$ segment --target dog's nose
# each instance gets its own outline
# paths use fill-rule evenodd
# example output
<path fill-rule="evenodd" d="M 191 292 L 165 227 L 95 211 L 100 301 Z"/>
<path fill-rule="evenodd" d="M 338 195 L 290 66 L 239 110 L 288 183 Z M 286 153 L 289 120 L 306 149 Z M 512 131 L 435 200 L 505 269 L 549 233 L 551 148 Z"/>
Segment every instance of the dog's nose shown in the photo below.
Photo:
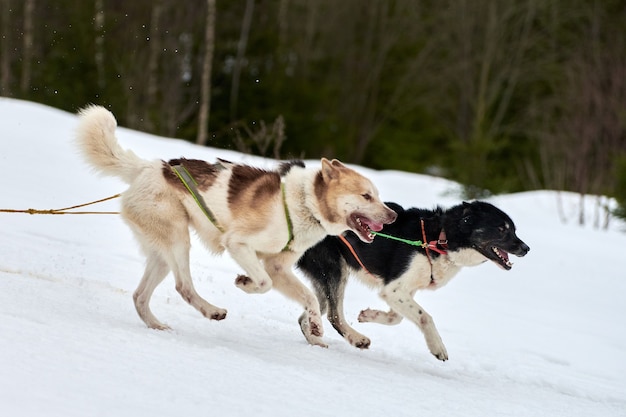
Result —
<path fill-rule="evenodd" d="M 520 249 L 520 256 L 524 256 L 525 255 L 529 252 L 530 248 L 528 245 L 523 242 L 521 242 Z"/>
<path fill-rule="evenodd" d="M 392 223 L 396 220 L 398 215 L 397 214 L 396 212 L 388 208 L 388 214 L 387 221 L 384 223 L 388 224 Z"/>

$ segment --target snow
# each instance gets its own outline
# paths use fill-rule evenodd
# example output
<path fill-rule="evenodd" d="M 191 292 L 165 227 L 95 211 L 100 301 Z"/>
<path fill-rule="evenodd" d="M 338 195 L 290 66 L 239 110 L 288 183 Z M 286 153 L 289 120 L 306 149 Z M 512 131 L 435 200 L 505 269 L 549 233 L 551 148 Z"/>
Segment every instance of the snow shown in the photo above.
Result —
<path fill-rule="evenodd" d="M 354 281 L 346 290 L 346 315 L 356 329 L 373 339 L 369 350 L 361 351 L 349 346 L 325 320 L 326 349 L 307 345 L 296 322 L 301 308 L 275 292 L 259 295 L 247 295 L 232 285 L 240 269 L 228 256 L 213 257 L 195 241 L 191 256 L 195 286 L 207 301 L 228 309 L 228 317 L 220 322 L 206 320 L 176 293 L 171 275 L 156 291 L 151 304 L 155 315 L 174 329 L 166 332 L 147 329 L 134 310 L 131 296 L 143 271 L 143 260 L 129 230 L 117 215 L 35 215 L 0 213 L 0 416 L 244 416 L 476 416 L 626 416 L 626 280 L 624 276 L 625 225 L 614 221 L 608 232 L 559 220 L 556 192 L 538 191 L 493 197 L 490 201 L 510 214 L 531 251 L 507 272 L 490 263 L 462 270 L 449 285 L 437 291 L 417 293 L 416 300 L 434 317 L 451 359 L 441 363 L 430 354 L 418 329 L 406 321 L 391 327 L 355 321 L 361 308 L 386 308 L 375 292 Z M 65 207 L 110 196 L 126 189 L 118 179 L 97 177 L 82 161 L 72 143 L 77 120 L 74 115 L 29 102 L 0 98 L 0 121 L 0 209 L 47 209 Z M 377 171 L 355 167 L 374 181 L 384 198 L 409 206 L 431 207 L 458 204 L 457 184 L 442 179 L 394 171 Z M 223 150 L 199 147 L 184 141 L 162 138 L 119 128 L 120 143 L 146 158 L 190 157 L 211 160 L 219 157 L 271 168 L 276 162 Z M 562 205 L 570 214 L 578 204 L 578 196 L 560 193 Z M 92 210 L 116 211 L 120 202 L 113 200 L 88 208 Z M 594 199 L 588 198 L 590 217 Z"/>

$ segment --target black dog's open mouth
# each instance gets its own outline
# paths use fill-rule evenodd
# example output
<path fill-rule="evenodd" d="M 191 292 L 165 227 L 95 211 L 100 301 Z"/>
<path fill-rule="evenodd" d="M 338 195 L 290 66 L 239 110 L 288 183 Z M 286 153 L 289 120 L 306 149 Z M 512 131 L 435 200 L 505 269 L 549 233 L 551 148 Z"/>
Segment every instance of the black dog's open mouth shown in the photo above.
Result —
<path fill-rule="evenodd" d="M 492 254 L 495 255 L 490 257 L 493 261 L 501 267 L 506 270 L 510 270 L 514 264 L 509 260 L 509 254 L 505 251 L 497 247 L 493 246 L 490 249 Z"/>
<path fill-rule="evenodd" d="M 356 213 L 351 215 L 348 221 L 348 225 L 359 237 L 363 241 L 367 243 L 371 243 L 374 239 L 374 235 L 371 231 L 379 231 L 383 229 L 383 224 L 376 222 L 361 214 Z"/>

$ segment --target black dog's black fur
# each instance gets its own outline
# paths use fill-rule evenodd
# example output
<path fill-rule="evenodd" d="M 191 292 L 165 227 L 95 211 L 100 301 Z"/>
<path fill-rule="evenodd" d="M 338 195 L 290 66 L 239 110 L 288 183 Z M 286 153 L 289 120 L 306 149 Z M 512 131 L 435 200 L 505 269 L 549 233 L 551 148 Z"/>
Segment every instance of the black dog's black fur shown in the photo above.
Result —
<path fill-rule="evenodd" d="M 438 206 L 435 210 L 414 208 L 406 209 L 395 203 L 385 203 L 398 214 L 396 222 L 384 226 L 382 233 L 413 241 L 424 241 L 421 223 L 423 220 L 426 242 L 437 241 L 443 229 L 447 240 L 447 254 L 443 255 L 430 249 L 429 254 L 433 265 L 447 257 L 466 249 L 473 249 L 485 257 L 475 256 L 478 262 L 471 264 L 459 264 L 454 267 L 474 265 L 488 259 L 493 261 L 504 269 L 510 269 L 512 265 L 508 261 L 508 253 L 523 257 L 530 248 L 516 236 L 514 223 L 508 215 L 489 203 L 476 201 L 469 203 L 465 202 L 446 210 Z M 347 330 L 351 330 L 343 318 L 343 304 L 344 290 L 349 271 L 358 272 L 363 268 L 350 250 L 338 237 L 329 236 L 306 252 L 298 262 L 298 267 L 311 281 L 316 291 L 322 312 L 328 311 L 329 321 L 342 336 L 346 337 Z M 349 231 L 345 236 L 367 270 L 379 280 L 383 289 L 402 277 L 417 256 L 426 256 L 425 248 L 377 236 L 371 244 L 364 243 Z M 348 341 L 361 349 L 369 346 L 369 339 L 352 340 Z M 430 276 L 434 280 L 425 286 L 436 290 L 439 276 Z M 452 272 L 450 276 L 442 280 L 442 286 L 457 272 Z M 437 243 L 437 248 L 444 249 L 443 245 Z M 412 293 L 424 286 L 413 288 Z"/>

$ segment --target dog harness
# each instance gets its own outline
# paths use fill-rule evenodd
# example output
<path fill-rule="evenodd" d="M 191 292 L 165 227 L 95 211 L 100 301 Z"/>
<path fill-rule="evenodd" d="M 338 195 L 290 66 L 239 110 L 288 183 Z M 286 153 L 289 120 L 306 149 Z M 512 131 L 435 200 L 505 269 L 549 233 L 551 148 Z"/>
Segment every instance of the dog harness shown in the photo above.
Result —
<path fill-rule="evenodd" d="M 224 233 L 224 229 L 219 225 L 212 211 L 207 206 L 205 201 L 198 191 L 196 181 L 186 168 L 182 165 L 175 165 L 171 168 L 187 189 L 196 202 L 199 207 L 209 220 L 220 232 Z"/>
<path fill-rule="evenodd" d="M 426 254 L 431 270 L 431 283 L 435 281 L 432 273 L 433 267 L 431 256 L 429 251 L 432 250 L 442 255 L 447 255 L 448 241 L 445 231 L 442 227 L 437 240 L 427 242 L 424 223 L 424 219 L 420 219 L 421 230 L 423 241 L 418 240 L 416 241 L 405 239 L 379 232 L 371 231 L 372 234 L 414 246 L 417 246 L 425 249 Z M 367 269 L 350 243 L 343 235 L 339 235 L 340 240 L 344 243 L 360 266 L 366 273 L 373 276 L 373 274 Z"/>
<path fill-rule="evenodd" d="M 445 230 L 442 228 L 440 232 L 439 237 L 437 241 L 432 241 L 422 246 L 425 250 L 430 267 L 431 272 L 430 279 L 433 284 L 435 280 L 433 274 L 433 266 L 432 261 L 429 250 L 433 250 L 443 255 L 447 254 L 447 252 L 438 248 L 437 245 L 438 244 L 447 249 L 447 244 L 448 242 L 445 234 Z M 426 241 L 426 236 L 424 224 L 424 220 L 420 219 L 422 235 L 425 243 Z"/>
<path fill-rule="evenodd" d="M 208 219 L 220 232 L 224 233 L 224 229 L 217 221 L 216 217 L 207 205 L 197 187 L 197 182 L 185 167 L 179 164 L 171 167 L 174 172 L 194 199 L 198 206 Z M 281 191 L 284 210 L 288 228 L 288 241 L 282 250 L 284 252 L 289 250 L 289 247 L 294 239 L 293 226 L 286 200 L 286 193 L 283 179 L 281 177 Z"/>

